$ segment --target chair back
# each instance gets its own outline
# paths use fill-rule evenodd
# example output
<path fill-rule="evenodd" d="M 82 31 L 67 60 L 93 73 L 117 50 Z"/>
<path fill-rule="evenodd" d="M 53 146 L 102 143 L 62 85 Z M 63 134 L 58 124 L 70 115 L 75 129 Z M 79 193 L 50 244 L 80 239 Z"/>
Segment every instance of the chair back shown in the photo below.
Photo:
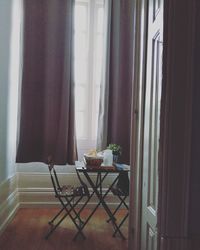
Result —
<path fill-rule="evenodd" d="M 59 182 L 57 174 L 55 169 L 54 164 L 51 158 L 49 156 L 48 161 L 48 168 L 49 170 L 52 183 L 56 197 L 58 197 L 60 192 L 62 192 L 63 188 L 63 187 L 67 187 L 65 186 L 61 187 Z M 81 195 L 85 194 L 85 195 L 89 196 L 89 191 L 87 186 L 83 181 L 80 176 L 79 172 L 76 169 L 77 176 L 81 184 L 81 186 L 77 187 L 75 191 L 75 195 L 81 194 Z"/>
<path fill-rule="evenodd" d="M 50 174 L 51 179 L 55 194 L 56 194 L 57 197 L 58 195 L 58 191 L 61 191 L 61 186 L 60 186 L 56 171 L 54 167 L 54 164 L 51 162 L 49 162 L 48 165 L 48 167 Z"/>

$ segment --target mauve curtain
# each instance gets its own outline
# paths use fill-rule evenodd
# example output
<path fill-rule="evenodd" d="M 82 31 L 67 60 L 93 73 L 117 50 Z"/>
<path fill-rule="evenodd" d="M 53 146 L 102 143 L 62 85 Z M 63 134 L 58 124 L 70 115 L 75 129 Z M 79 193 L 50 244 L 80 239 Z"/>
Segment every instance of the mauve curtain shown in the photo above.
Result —
<path fill-rule="evenodd" d="M 98 124 L 97 145 L 97 149 L 105 149 L 109 143 L 116 143 L 122 145 L 122 154 L 120 160 L 125 163 L 130 163 L 130 139 L 131 117 L 132 88 L 133 82 L 133 24 L 134 20 L 133 11 L 133 0 L 108 0 L 106 1 L 107 23 L 107 30 L 105 39 L 106 43 L 105 50 L 102 82 L 101 87 L 100 104 Z"/>
<path fill-rule="evenodd" d="M 73 20 L 74 4 L 73 0 L 44 0 L 40 1 L 30 0 L 24 0 L 24 26 L 23 43 L 24 47 L 23 52 L 23 69 L 21 93 L 21 106 L 19 139 L 16 162 L 47 162 L 47 157 L 51 155 L 55 163 L 60 165 L 68 163 L 72 164 L 77 157 L 76 147 L 74 113 L 74 88 L 73 65 L 72 61 L 73 57 Z"/>

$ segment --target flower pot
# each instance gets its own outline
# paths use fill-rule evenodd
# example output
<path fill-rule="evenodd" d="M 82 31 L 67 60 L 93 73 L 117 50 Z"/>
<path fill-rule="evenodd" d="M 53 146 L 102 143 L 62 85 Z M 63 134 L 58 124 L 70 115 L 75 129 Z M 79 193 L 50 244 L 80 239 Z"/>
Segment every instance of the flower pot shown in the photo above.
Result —
<path fill-rule="evenodd" d="M 113 161 L 114 163 L 118 163 L 119 159 L 119 155 L 113 155 Z"/>

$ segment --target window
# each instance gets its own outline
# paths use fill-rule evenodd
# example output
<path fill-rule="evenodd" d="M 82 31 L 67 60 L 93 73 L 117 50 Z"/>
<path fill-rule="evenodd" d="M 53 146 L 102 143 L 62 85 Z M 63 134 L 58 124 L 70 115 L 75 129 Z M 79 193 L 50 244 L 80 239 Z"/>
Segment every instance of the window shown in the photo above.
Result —
<path fill-rule="evenodd" d="M 75 0 L 75 11 L 74 34 L 74 55 L 75 77 L 75 101 L 76 123 L 76 130 L 78 145 L 79 158 L 81 158 L 83 153 L 96 146 L 97 125 L 99 106 L 99 100 L 101 76 L 102 67 L 103 33 L 104 0 Z"/>

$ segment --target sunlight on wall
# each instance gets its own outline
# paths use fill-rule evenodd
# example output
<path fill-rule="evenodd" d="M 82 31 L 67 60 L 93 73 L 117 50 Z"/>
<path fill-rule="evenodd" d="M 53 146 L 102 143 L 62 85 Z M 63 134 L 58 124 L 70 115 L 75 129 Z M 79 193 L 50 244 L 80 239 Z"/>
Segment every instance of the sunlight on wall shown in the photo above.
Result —
<path fill-rule="evenodd" d="M 16 143 L 17 118 L 18 96 L 18 91 L 20 71 L 19 72 L 20 52 L 20 34 L 21 12 L 21 0 L 10 0 L 11 27 L 10 38 L 8 42 L 10 46 L 9 49 L 9 53 L 8 76 L 8 84 L 7 82 L 8 91 L 6 99 L 7 99 L 7 130 L 5 134 L 6 138 L 6 165 L 5 163 L 6 171 L 6 178 L 14 175 L 16 171 L 15 168 Z"/>
<path fill-rule="evenodd" d="M 8 120 L 7 143 L 7 175 L 11 177 L 15 171 L 16 145 L 17 123 L 18 99 L 19 87 L 19 83 L 21 75 L 20 58 L 20 47 L 21 49 L 20 43 L 21 31 L 20 31 L 22 23 L 22 4 L 21 0 L 13 0 L 12 11 L 11 37 L 10 51 L 10 63 L 9 82 L 8 107 Z"/>
<path fill-rule="evenodd" d="M 0 59 L 0 182 L 1 182 L 7 178 L 6 168 L 7 168 L 6 156 L 7 152 L 7 126 L 8 106 L 8 102 L 9 82 L 9 78 L 10 56 L 10 46 L 11 24 L 11 18 L 12 4 L 12 0 L 1 0 L 0 3 Z"/>

